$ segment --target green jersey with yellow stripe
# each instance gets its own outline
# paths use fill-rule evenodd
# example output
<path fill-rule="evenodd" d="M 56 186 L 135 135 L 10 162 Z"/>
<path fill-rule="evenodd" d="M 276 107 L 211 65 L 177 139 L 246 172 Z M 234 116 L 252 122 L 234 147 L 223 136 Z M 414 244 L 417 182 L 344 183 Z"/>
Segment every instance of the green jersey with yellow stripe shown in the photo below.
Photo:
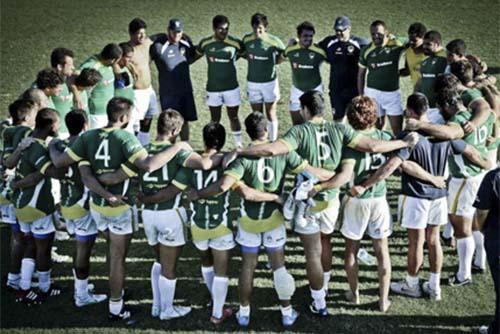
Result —
<path fill-rule="evenodd" d="M 463 139 L 466 143 L 474 147 L 485 157 L 487 153 L 486 142 L 487 144 L 487 138 L 491 135 L 495 121 L 495 114 L 491 112 L 487 120 L 472 132 L 465 135 Z M 464 178 L 478 175 L 484 171 L 482 168 L 474 164 L 462 155 L 451 155 L 449 159 L 449 170 L 451 175 L 456 178 Z M 460 111 L 453 116 L 449 122 L 457 124 L 461 126 L 463 122 L 469 121 L 472 117 L 472 113 L 467 110 L 465 111 Z"/>
<path fill-rule="evenodd" d="M 232 90 L 238 87 L 235 62 L 239 56 L 243 55 L 244 49 L 242 41 L 229 35 L 222 41 L 218 40 L 212 35 L 201 40 L 196 48 L 196 52 L 200 55 L 205 55 L 207 60 L 208 69 L 207 92 L 218 92 Z"/>
<path fill-rule="evenodd" d="M 350 162 L 354 164 L 354 173 L 353 178 L 350 183 L 350 186 L 358 185 L 367 179 L 386 162 L 386 157 L 380 153 L 370 153 L 357 151 L 345 146 L 342 157 L 342 161 Z M 386 192 L 386 184 L 384 180 L 382 180 L 366 191 L 357 198 L 372 198 L 385 196 Z M 376 129 L 372 129 L 365 131 L 359 131 L 359 133 L 364 135 L 367 137 L 382 140 L 391 140 L 392 136 L 387 132 Z"/>
<path fill-rule="evenodd" d="M 16 189 L 13 194 L 12 201 L 16 210 L 16 216 L 21 222 L 30 223 L 51 214 L 55 211 L 54 201 L 51 190 L 51 182 L 50 178 L 43 178 L 39 183 L 34 186 Z M 49 153 L 44 141 L 36 138 L 34 143 L 24 150 L 16 168 L 15 180 L 20 180 L 32 173 L 37 172 L 44 174 L 51 163 Z"/>
<path fill-rule="evenodd" d="M 102 76 L 102 78 L 93 89 L 88 98 L 89 112 L 93 115 L 106 115 L 106 108 L 108 103 L 114 96 L 114 82 L 115 78 L 112 67 L 102 64 L 97 55 L 91 57 L 80 66 L 80 69 L 89 68 L 97 70 Z"/>
<path fill-rule="evenodd" d="M 83 217 L 88 214 L 89 206 L 89 191 L 84 187 L 77 164 L 72 164 L 68 168 L 64 178 L 60 179 L 61 187 L 61 214 L 66 219 L 78 219 Z M 57 149 L 62 152 L 70 145 L 70 141 L 68 139 L 58 142 Z"/>
<path fill-rule="evenodd" d="M 245 157 L 238 157 L 234 162 L 229 165 L 224 174 L 244 183 L 250 187 L 265 192 L 279 194 L 282 192 L 286 174 L 291 173 L 297 174 L 304 170 L 307 164 L 296 152 L 292 151 L 286 154 L 272 157 L 249 158 Z M 272 230 L 280 225 L 284 222 L 280 205 L 274 202 L 253 202 L 242 199 L 240 207 L 240 224 L 243 229 L 249 232 L 258 233 Z"/>
<path fill-rule="evenodd" d="M 60 119 L 60 126 L 59 133 L 68 133 L 68 130 L 66 126 L 65 119 L 66 114 L 73 108 L 73 94 L 65 82 L 62 86 L 62 90 L 59 95 L 53 96 L 51 98 L 54 105 L 54 109 L 58 112 Z"/>
<path fill-rule="evenodd" d="M 382 91 L 394 91 L 399 89 L 399 61 L 404 49 L 403 43 L 392 35 L 383 47 L 376 47 L 373 42 L 372 42 L 361 50 L 359 61 L 359 66 L 367 69 L 367 75 L 366 86 L 375 89 Z"/>
<path fill-rule="evenodd" d="M 248 62 L 248 67 L 247 80 L 250 82 L 263 83 L 272 81 L 276 79 L 276 63 L 279 57 L 285 51 L 285 46 L 279 38 L 273 35 L 266 33 L 259 37 L 258 37 L 253 33 L 249 33 L 243 37 L 243 42 L 245 49 L 245 56 Z"/>
<path fill-rule="evenodd" d="M 304 92 L 315 89 L 317 87 L 321 84 L 321 76 L 320 69 L 321 65 L 326 59 L 326 54 L 323 49 L 315 45 L 312 45 L 308 48 L 302 47 L 298 44 L 292 46 L 288 46 L 284 52 L 284 56 L 290 61 L 292 72 L 292 81 L 294 86 L 298 89 Z"/>
<path fill-rule="evenodd" d="M 446 51 L 440 50 L 434 55 L 427 57 L 422 63 L 420 67 L 420 71 L 421 75 L 419 91 L 427 97 L 429 104 L 430 108 L 436 108 L 436 101 L 435 82 L 438 75 L 444 73 L 447 67 Z"/>
<path fill-rule="evenodd" d="M 232 225 L 229 216 L 229 191 L 213 197 L 205 199 L 200 199 L 194 202 L 191 202 L 190 207 L 192 211 L 190 219 L 191 225 L 191 231 L 194 241 L 213 239 L 231 233 Z M 176 184 L 186 187 L 190 187 L 199 190 L 206 187 L 222 178 L 224 171 L 221 166 L 210 170 L 205 171 L 183 168 L 178 171 L 175 177 Z"/>
<path fill-rule="evenodd" d="M 122 129 L 114 128 L 103 128 L 90 130 L 80 135 L 70 147 L 66 151 L 69 156 L 76 162 L 89 165 L 96 176 L 108 172 L 113 172 L 120 168 L 126 163 L 134 164 L 135 160 L 140 157 L 146 156 L 147 152 L 134 135 Z M 107 201 L 97 194 L 92 192 L 90 207 L 95 210 L 107 216 L 115 216 L 119 215 L 128 209 L 130 205 L 124 205 L 117 207 L 111 207 Z M 130 178 L 123 182 L 110 186 L 106 186 L 106 189 L 113 194 L 127 196 L 130 198 L 129 194 L 130 188 Z M 129 168 L 124 168 L 125 172 L 131 177 L 137 174 Z"/>
<path fill-rule="evenodd" d="M 288 146 L 290 151 L 295 151 L 313 167 L 320 167 L 335 172 L 341 161 L 343 147 L 348 146 L 354 146 L 356 143 L 357 132 L 349 125 L 329 121 L 322 119 L 320 120 L 311 120 L 299 125 L 293 126 L 280 140 Z M 319 211 L 329 206 L 331 202 L 338 194 L 338 189 L 330 189 L 319 193 L 315 196 L 316 204 L 316 208 Z"/>
<path fill-rule="evenodd" d="M 483 96 L 480 90 L 476 88 L 469 88 L 462 92 L 460 97 L 461 97 L 463 103 L 466 108 L 470 108 L 470 105 L 477 100 L 483 98 Z"/>
<path fill-rule="evenodd" d="M 140 172 L 140 184 L 142 191 L 146 196 L 154 194 L 163 188 L 167 187 L 171 183 L 181 189 L 185 188 L 182 184 L 178 184 L 174 179 L 179 169 L 184 166 L 186 161 L 193 152 L 181 150 L 166 164 L 161 168 L 153 172 Z M 149 210 L 167 210 L 179 207 L 181 198 L 181 194 L 178 194 L 176 197 L 170 200 L 159 203 L 151 204 L 145 204 L 143 208 Z M 173 145 L 168 141 L 157 142 L 153 141 L 146 148 L 149 154 L 153 155 L 162 151 Z"/>

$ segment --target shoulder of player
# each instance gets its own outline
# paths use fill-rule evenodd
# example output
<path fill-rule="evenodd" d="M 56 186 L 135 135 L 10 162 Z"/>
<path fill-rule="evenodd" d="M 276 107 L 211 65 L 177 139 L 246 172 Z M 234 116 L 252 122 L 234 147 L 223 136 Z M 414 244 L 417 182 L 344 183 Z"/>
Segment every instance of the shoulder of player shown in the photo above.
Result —
<path fill-rule="evenodd" d="M 295 52 L 299 51 L 301 48 L 299 44 L 297 43 L 293 45 L 288 45 L 285 49 L 285 55 Z"/>
<path fill-rule="evenodd" d="M 224 41 L 224 43 L 234 47 L 239 50 L 240 48 L 241 50 L 242 42 L 239 38 L 229 35 L 228 35 Z"/>
<path fill-rule="evenodd" d="M 401 39 L 394 35 L 390 34 L 389 37 L 388 41 L 386 45 L 387 46 L 395 47 L 399 47 L 404 48 L 405 46 Z"/>
<path fill-rule="evenodd" d="M 86 59 L 80 66 L 80 68 L 90 68 L 97 69 L 103 66 L 101 62 L 98 61 L 97 55 L 93 55 Z"/>
<path fill-rule="evenodd" d="M 254 33 L 252 32 L 245 34 L 242 39 L 243 43 L 247 43 L 257 39 Z"/>
<path fill-rule="evenodd" d="M 212 43 L 216 42 L 216 41 L 213 37 L 213 35 L 210 35 L 205 37 L 200 40 L 199 45 L 202 49 L 203 48 Z"/>
<path fill-rule="evenodd" d="M 321 48 L 318 44 L 314 44 L 310 46 L 309 49 L 310 50 L 319 54 L 323 57 L 326 58 L 326 54 L 323 48 Z"/>
<path fill-rule="evenodd" d="M 371 42 L 361 48 L 361 55 L 365 56 L 365 57 L 371 52 L 376 49 L 375 43 Z"/>

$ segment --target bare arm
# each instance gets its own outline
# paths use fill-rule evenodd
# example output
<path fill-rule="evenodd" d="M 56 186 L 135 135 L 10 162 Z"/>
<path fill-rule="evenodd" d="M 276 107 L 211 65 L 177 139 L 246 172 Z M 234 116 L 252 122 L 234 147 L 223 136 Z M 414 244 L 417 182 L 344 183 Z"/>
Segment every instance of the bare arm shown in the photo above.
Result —
<path fill-rule="evenodd" d="M 365 80 L 367 69 L 363 67 L 358 67 L 357 86 L 359 94 L 360 95 L 364 95 Z"/>
<path fill-rule="evenodd" d="M 493 167 L 491 162 L 487 159 L 483 159 L 479 151 L 477 151 L 474 147 L 470 145 L 466 145 L 465 149 L 462 153 L 462 155 L 474 164 L 482 168 L 487 170 L 492 168 Z"/>
<path fill-rule="evenodd" d="M 481 210 L 476 208 L 475 215 L 478 224 L 479 230 L 482 230 L 487 217 L 489 213 L 489 210 Z"/>
<path fill-rule="evenodd" d="M 418 141 L 419 136 L 415 133 L 410 133 L 402 140 L 392 140 L 388 141 L 375 139 L 371 138 L 361 135 L 354 147 L 354 149 L 364 152 L 373 153 L 384 153 L 415 145 Z"/>
<path fill-rule="evenodd" d="M 402 161 L 399 157 L 393 156 L 380 168 L 366 180 L 360 185 L 355 185 L 350 191 L 352 196 L 356 196 L 363 193 L 367 189 L 371 187 L 377 183 L 387 178 L 401 165 Z"/>
<path fill-rule="evenodd" d="M 237 181 L 232 177 L 225 174 L 222 178 L 206 187 L 197 191 L 193 189 L 191 189 L 187 192 L 187 196 L 189 200 L 194 201 L 198 199 L 209 198 L 223 193 L 229 190 Z"/>
<path fill-rule="evenodd" d="M 3 164 L 6 168 L 11 169 L 16 167 L 22 155 L 22 152 L 31 145 L 34 141 L 35 140 L 31 137 L 27 137 L 22 140 L 16 148 L 13 153 L 9 155 L 6 159 L 3 160 Z"/>
<path fill-rule="evenodd" d="M 284 143 L 279 140 L 272 143 L 254 145 L 242 149 L 237 153 L 242 156 L 257 157 L 262 157 L 280 155 L 288 153 L 290 151 L 288 146 Z"/>
<path fill-rule="evenodd" d="M 80 165 L 79 169 L 82 181 L 87 188 L 92 192 L 96 193 L 107 201 L 113 206 L 117 206 L 125 204 L 123 201 L 121 196 L 112 194 L 103 187 L 98 181 L 93 174 L 90 166 L 86 165 Z"/>
<path fill-rule="evenodd" d="M 56 168 L 59 168 L 66 167 L 76 162 L 65 152 L 63 152 L 59 151 L 56 147 L 56 141 L 53 140 L 49 145 L 49 152 L 52 162 Z"/>
<path fill-rule="evenodd" d="M 21 179 L 16 181 L 12 181 L 10 185 L 13 190 L 20 188 L 25 188 L 34 186 L 40 182 L 44 177 L 43 173 L 38 172 L 34 172 Z"/>
<path fill-rule="evenodd" d="M 56 168 L 52 163 L 47 169 L 45 172 L 45 176 L 52 177 L 50 178 L 60 179 L 64 178 L 66 173 L 67 173 L 67 169 L 66 167 L 60 168 Z"/>
<path fill-rule="evenodd" d="M 276 202 L 281 203 L 281 199 L 279 195 L 265 192 L 252 188 L 248 186 L 242 182 L 242 183 L 238 184 L 236 191 L 240 196 L 246 200 L 254 202 Z"/>
<path fill-rule="evenodd" d="M 125 173 L 122 168 L 119 169 L 113 172 L 110 172 L 99 175 L 97 178 L 100 183 L 104 185 L 113 185 L 118 184 L 124 181 L 129 178 L 131 177 Z"/>
<path fill-rule="evenodd" d="M 189 168 L 194 169 L 209 170 L 221 164 L 223 158 L 223 154 L 215 154 L 211 156 L 202 156 L 197 153 L 193 152 L 188 158 L 185 162 L 185 166 Z"/>
<path fill-rule="evenodd" d="M 420 78 L 415 85 L 414 90 L 414 92 L 420 92 L 421 82 L 421 78 Z"/>
<path fill-rule="evenodd" d="M 182 190 L 177 187 L 173 184 L 169 184 L 168 186 L 161 189 L 155 193 L 151 195 L 144 195 L 143 193 L 139 193 L 139 198 L 142 203 L 147 204 L 153 204 L 160 203 L 171 200 L 171 199 L 175 198 L 178 194 L 182 192 Z"/>
<path fill-rule="evenodd" d="M 312 174 L 317 177 L 320 182 L 326 181 L 334 177 L 335 173 L 334 171 L 330 171 L 322 168 L 315 167 L 308 165 L 304 170 Z"/>
<path fill-rule="evenodd" d="M 410 74 L 410 72 L 407 60 L 405 60 L 405 67 L 399 70 L 399 75 L 403 77 L 409 76 Z"/>
<path fill-rule="evenodd" d="M 354 169 L 355 164 L 351 161 L 349 162 L 343 162 L 340 168 L 340 172 L 336 174 L 330 179 L 328 181 L 317 184 L 314 188 L 315 191 L 318 192 L 325 190 L 333 189 L 335 188 L 339 188 L 348 182 L 352 177 Z M 315 195 L 314 193 L 310 195 Z"/>
<path fill-rule="evenodd" d="M 167 163 L 182 149 L 188 150 L 192 150 L 191 146 L 186 142 L 179 142 L 154 155 L 151 155 L 139 157 L 133 162 L 135 166 L 140 169 L 148 172 L 152 172 L 163 167 Z"/>
<path fill-rule="evenodd" d="M 406 174 L 410 175 L 416 178 L 431 184 L 438 188 L 446 188 L 446 179 L 441 176 L 435 176 L 431 174 L 425 170 L 419 165 L 416 162 L 407 160 L 402 163 L 401 166 L 403 170 Z"/>
<path fill-rule="evenodd" d="M 426 122 L 419 121 L 414 119 L 408 119 L 407 122 L 406 129 L 413 131 L 420 130 L 438 139 L 445 140 L 449 140 L 460 139 L 465 135 L 464 131 L 461 126 L 455 123 L 441 124 L 437 124 Z"/>
<path fill-rule="evenodd" d="M 470 106 L 473 115 L 470 121 L 474 127 L 472 131 L 483 124 L 488 118 L 491 111 L 489 103 L 483 98 L 481 98 L 471 103 Z"/>

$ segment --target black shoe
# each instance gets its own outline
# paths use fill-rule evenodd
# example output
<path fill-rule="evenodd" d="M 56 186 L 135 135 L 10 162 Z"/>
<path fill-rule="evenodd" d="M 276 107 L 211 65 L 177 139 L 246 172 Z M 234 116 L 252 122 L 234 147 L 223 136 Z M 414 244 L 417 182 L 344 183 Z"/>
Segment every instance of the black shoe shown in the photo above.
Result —
<path fill-rule="evenodd" d="M 44 292 L 40 290 L 37 292 L 40 297 L 43 301 L 46 301 L 48 298 L 53 297 L 60 296 L 62 292 L 62 289 L 56 286 L 52 285 L 51 285 L 48 291 Z"/>
<path fill-rule="evenodd" d="M 108 313 L 108 319 L 113 322 L 121 322 L 128 326 L 132 326 L 136 324 L 137 320 L 133 319 L 131 310 L 125 308 L 125 305 L 120 312 L 121 313 L 117 314 Z"/>
<path fill-rule="evenodd" d="M 37 305 L 42 304 L 44 300 L 43 299 L 43 298 L 32 289 L 27 290 L 23 290 L 19 289 L 16 293 L 16 302 L 22 303 L 28 306 Z"/>
<path fill-rule="evenodd" d="M 464 279 L 463 281 L 460 281 L 457 276 L 457 274 L 455 274 L 449 278 L 449 285 L 454 287 L 458 287 L 468 285 L 472 283 L 472 282 L 471 278 Z"/>
<path fill-rule="evenodd" d="M 480 268 L 482 267 L 477 266 L 474 264 L 472 264 L 471 271 L 474 274 L 483 274 L 485 272 L 485 268 Z"/>

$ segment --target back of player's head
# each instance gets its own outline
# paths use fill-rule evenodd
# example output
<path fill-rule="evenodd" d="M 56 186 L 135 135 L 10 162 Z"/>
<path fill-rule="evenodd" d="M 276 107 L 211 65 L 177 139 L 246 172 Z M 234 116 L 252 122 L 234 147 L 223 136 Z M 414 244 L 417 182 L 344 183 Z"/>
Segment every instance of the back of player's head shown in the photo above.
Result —
<path fill-rule="evenodd" d="M 413 112 L 419 116 L 420 116 L 426 112 L 427 112 L 428 108 L 428 100 L 427 98 L 424 94 L 416 92 L 407 97 L 407 108 L 412 110 Z"/>
<path fill-rule="evenodd" d="M 267 128 L 267 119 L 262 112 L 253 112 L 245 118 L 245 123 L 246 131 L 249 136 L 251 140 L 257 140 L 261 138 L 266 134 Z"/>
<path fill-rule="evenodd" d="M 458 86 L 460 82 L 458 78 L 454 75 L 450 73 L 445 73 L 447 74 L 439 74 L 436 78 L 434 85 L 434 90 L 437 94 L 438 93 L 443 90 L 456 91 L 458 91 Z"/>
<path fill-rule="evenodd" d="M 424 36 L 424 39 L 429 40 L 432 42 L 439 44 L 441 44 L 442 40 L 441 34 L 437 31 L 433 30 L 426 32 Z"/>
<path fill-rule="evenodd" d="M 126 98 L 122 97 L 113 97 L 108 103 L 106 109 L 108 120 L 111 122 L 118 122 L 123 115 L 129 115 L 132 109 L 133 102 Z"/>
<path fill-rule="evenodd" d="M 180 131 L 184 123 L 184 119 L 182 115 L 177 111 L 173 109 L 169 108 L 161 112 L 158 118 L 157 127 L 157 132 L 162 135 L 170 135 L 175 132 Z"/>
<path fill-rule="evenodd" d="M 458 110 L 461 105 L 462 105 L 462 101 L 460 95 L 457 90 L 447 89 L 441 89 L 436 95 L 436 103 L 441 110 L 447 112 L 449 109 Z M 447 116 L 447 113 L 444 113 L 443 116 Z"/>
<path fill-rule="evenodd" d="M 314 25 L 310 22 L 309 21 L 305 21 L 301 23 L 296 27 L 297 33 L 297 35 L 301 35 L 303 31 L 311 31 L 314 33 L 315 33 L 315 29 Z"/>
<path fill-rule="evenodd" d="M 466 50 L 466 45 L 463 39 L 455 39 L 450 42 L 446 45 L 446 49 L 449 53 L 454 54 L 461 56 L 465 56 Z"/>
<path fill-rule="evenodd" d="M 101 59 L 109 61 L 119 59 L 122 55 L 122 51 L 120 47 L 117 44 L 113 43 L 108 43 L 102 50 L 100 54 Z"/>
<path fill-rule="evenodd" d="M 226 16 L 222 15 L 217 15 L 213 17 L 212 21 L 212 25 L 213 29 L 215 29 L 222 25 L 227 24 L 228 24 L 229 27 L 229 20 Z"/>
<path fill-rule="evenodd" d="M 268 24 L 268 21 L 267 16 L 261 13 L 255 13 L 251 18 L 251 26 L 254 27 L 261 25 L 262 25 L 267 28 Z"/>
<path fill-rule="evenodd" d="M 71 136 L 75 136 L 79 134 L 84 130 L 87 123 L 88 122 L 86 113 L 84 110 L 80 109 L 73 109 L 68 113 L 66 114 L 65 119 L 65 123 L 68 129 L 68 131 Z"/>
<path fill-rule="evenodd" d="M 370 25 L 370 28 L 374 28 L 380 26 L 382 26 L 384 29 L 385 31 L 387 28 L 387 26 L 385 22 L 381 20 L 377 20 L 373 21 Z"/>
<path fill-rule="evenodd" d="M 75 84 L 80 87 L 85 88 L 91 87 L 95 86 L 98 82 L 102 80 L 102 76 L 99 71 L 96 70 L 91 68 L 84 68 L 80 73 L 75 79 Z"/>
<path fill-rule="evenodd" d="M 416 23 L 411 24 L 408 30 L 408 34 L 411 35 L 415 35 L 418 37 L 423 38 L 427 30 L 426 26 L 422 23 L 418 22 L 414 22 Z"/>
<path fill-rule="evenodd" d="M 301 95 L 299 99 L 302 108 L 307 108 L 311 116 L 322 115 L 325 109 L 325 105 L 324 98 L 322 93 L 317 91 L 308 91 Z"/>
<path fill-rule="evenodd" d="M 66 62 L 66 57 L 74 58 L 74 54 L 72 50 L 67 49 L 67 48 L 60 47 L 58 48 L 57 48 L 52 51 L 50 59 L 52 68 L 56 68 L 58 64 L 59 65 L 64 65 Z"/>
<path fill-rule="evenodd" d="M 146 29 L 147 27 L 147 25 L 145 21 L 140 18 L 134 18 L 129 24 L 128 28 L 129 34 L 133 34 L 137 33 L 140 29 Z"/>
<path fill-rule="evenodd" d="M 37 88 L 30 88 L 23 92 L 23 93 L 20 97 L 20 99 L 25 99 L 30 100 L 37 104 L 40 108 L 40 106 L 45 106 L 48 102 L 47 96 L 43 93 L 43 91 Z"/>
<path fill-rule="evenodd" d="M 39 130 L 47 130 L 49 129 L 58 121 L 59 117 L 58 113 L 56 110 L 49 108 L 44 108 L 37 112 L 35 123 L 35 128 Z"/>
<path fill-rule="evenodd" d="M 133 46 L 130 43 L 126 42 L 124 42 L 122 43 L 119 44 L 120 49 L 121 47 L 122 55 L 126 55 L 126 54 L 134 52 Z"/>
<path fill-rule="evenodd" d="M 471 63 L 473 70 L 474 77 L 476 77 L 484 74 L 483 61 L 482 63 L 481 59 L 474 55 L 470 55 L 470 54 L 466 56 L 467 60 Z"/>
<path fill-rule="evenodd" d="M 204 126 L 203 131 L 203 139 L 206 147 L 210 149 L 214 149 L 220 151 L 224 145 L 226 137 L 226 133 L 225 129 L 222 124 L 214 122 L 210 122 Z"/>
<path fill-rule="evenodd" d="M 377 110 L 376 103 L 370 97 L 366 96 L 358 96 L 353 98 L 347 108 L 346 113 L 349 123 L 354 129 L 358 130 L 362 130 L 367 129 L 371 127 L 376 124 L 377 118 Z"/>
<path fill-rule="evenodd" d="M 18 125 L 20 123 L 24 121 L 28 118 L 30 114 L 36 113 L 38 108 L 36 103 L 34 101 L 27 99 L 18 99 L 9 105 L 9 113 L 12 119 L 14 125 Z"/>
<path fill-rule="evenodd" d="M 473 81 L 474 75 L 472 64 L 467 60 L 460 60 L 462 61 L 452 62 L 450 65 L 450 72 L 454 75 L 459 79 L 461 83 L 465 85 Z"/>
<path fill-rule="evenodd" d="M 64 80 L 62 76 L 59 72 L 54 69 L 50 68 L 42 70 L 37 74 L 36 83 L 37 87 L 42 90 L 48 88 L 55 88 L 59 85 L 63 84 Z"/>

